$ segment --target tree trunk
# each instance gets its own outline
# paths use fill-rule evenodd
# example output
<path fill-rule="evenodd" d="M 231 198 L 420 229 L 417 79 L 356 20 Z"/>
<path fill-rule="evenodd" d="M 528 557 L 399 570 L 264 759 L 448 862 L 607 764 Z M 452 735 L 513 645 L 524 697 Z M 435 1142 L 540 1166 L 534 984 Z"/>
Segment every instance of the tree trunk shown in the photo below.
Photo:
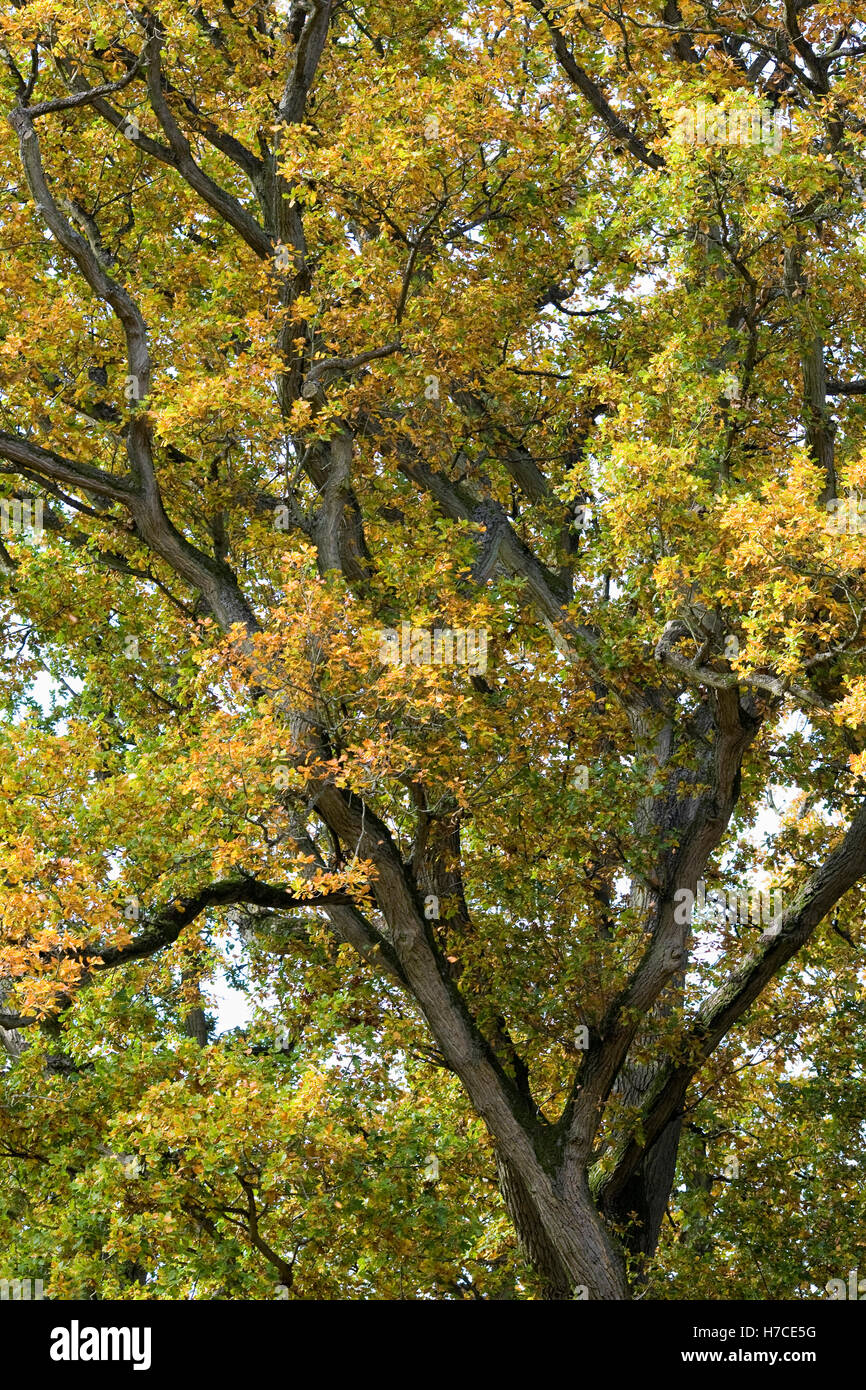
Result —
<path fill-rule="evenodd" d="M 606 1212 L 607 1217 L 626 1228 L 625 1244 L 630 1253 L 640 1257 L 640 1265 L 653 1256 L 658 1243 L 662 1223 L 674 1182 L 682 1119 L 674 1118 L 664 1129 L 656 1142 L 650 1149 L 633 1175 Z M 642 1281 L 642 1271 L 637 1278 Z"/>
<path fill-rule="evenodd" d="M 533 1194 L 518 1172 L 497 1148 L 496 1159 L 500 1188 L 523 1250 L 541 1281 L 543 1299 L 557 1301 L 584 1298 L 611 1301 L 630 1299 L 630 1294 L 623 1256 L 593 1205 L 584 1174 L 577 1192 L 566 1198 L 544 1193 L 545 1182 Z"/>

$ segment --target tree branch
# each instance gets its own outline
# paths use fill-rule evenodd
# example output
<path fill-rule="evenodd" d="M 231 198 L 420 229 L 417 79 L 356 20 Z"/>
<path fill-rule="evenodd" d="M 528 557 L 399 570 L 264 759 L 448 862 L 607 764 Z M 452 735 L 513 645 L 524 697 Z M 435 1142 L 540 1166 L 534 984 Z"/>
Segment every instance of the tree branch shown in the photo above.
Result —
<path fill-rule="evenodd" d="M 679 1052 L 689 1059 L 681 1063 L 669 1062 L 657 1075 L 640 1119 L 640 1140 L 632 1138 L 623 1143 L 614 1168 L 606 1174 L 597 1174 L 594 1185 L 597 1199 L 608 1201 L 620 1191 L 662 1130 L 682 1105 L 690 1081 L 737 1020 L 746 1012 L 768 983 L 803 946 L 832 907 L 866 874 L 866 807 L 862 808 L 853 820 L 840 845 L 810 877 L 779 921 L 763 932 L 756 949 L 707 1000 L 684 1035 Z"/>
<path fill-rule="evenodd" d="M 615 137 L 619 140 L 644 164 L 650 168 L 657 169 L 664 167 L 665 161 L 653 152 L 649 148 L 613 110 L 599 86 L 576 61 L 562 32 L 549 16 L 544 0 L 531 0 L 534 9 L 541 15 L 552 37 L 555 54 L 563 70 Z"/>

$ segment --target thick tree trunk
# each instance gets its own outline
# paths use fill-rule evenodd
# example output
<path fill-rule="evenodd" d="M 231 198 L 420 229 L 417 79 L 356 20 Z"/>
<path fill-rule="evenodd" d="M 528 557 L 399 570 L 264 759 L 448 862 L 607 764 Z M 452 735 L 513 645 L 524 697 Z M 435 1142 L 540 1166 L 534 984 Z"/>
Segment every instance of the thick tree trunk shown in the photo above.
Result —
<path fill-rule="evenodd" d="M 597 1299 L 608 1301 L 627 1300 L 630 1294 L 623 1256 L 594 1206 L 584 1177 L 577 1190 L 567 1197 L 545 1193 L 543 1184 L 532 1194 L 521 1176 L 498 1149 L 496 1159 L 500 1187 L 523 1250 L 541 1280 L 543 1297 L 548 1300 Z M 576 1274 L 576 1255 L 581 1273 Z"/>
<path fill-rule="evenodd" d="M 674 1116 L 645 1154 L 636 1170 L 614 1199 L 604 1204 L 603 1209 L 607 1221 L 622 1230 L 623 1245 L 630 1255 L 638 1257 L 632 1272 L 632 1281 L 642 1281 L 644 1264 L 655 1252 L 663 1220 L 674 1182 L 681 1130 L 681 1118 Z M 643 1109 L 648 1092 L 658 1076 L 658 1066 L 627 1064 L 618 1079 L 615 1089 L 626 1105 L 635 1110 Z M 654 1008 L 653 1017 L 662 1017 L 670 1011 L 666 1000 Z M 679 985 L 674 1002 L 680 1004 L 682 994 Z"/>
<path fill-rule="evenodd" d="M 631 1254 L 642 1257 L 641 1263 L 652 1257 L 658 1244 L 662 1223 L 674 1182 L 682 1121 L 677 1117 L 668 1124 L 607 1212 L 607 1217 L 626 1229 L 625 1244 Z"/>

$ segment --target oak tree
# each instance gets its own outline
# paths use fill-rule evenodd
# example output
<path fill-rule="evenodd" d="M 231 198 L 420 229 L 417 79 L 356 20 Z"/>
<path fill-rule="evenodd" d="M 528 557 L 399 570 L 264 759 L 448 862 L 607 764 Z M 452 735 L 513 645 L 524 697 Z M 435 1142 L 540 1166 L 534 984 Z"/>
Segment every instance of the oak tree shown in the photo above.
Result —
<path fill-rule="evenodd" d="M 737 1071 L 773 1020 L 780 1114 L 806 1041 L 827 1066 L 833 1040 L 777 1025 L 784 1008 L 819 1010 L 821 992 L 850 991 L 866 874 L 864 578 L 864 29 L 852 3 L 686 1 L 552 5 L 545 0 L 11 1 L 0 8 L 3 298 L 0 302 L 0 468 L 3 478 L 0 1034 L 7 1056 L 0 1099 L 5 1221 L 21 1257 L 45 1258 L 56 1296 L 196 1296 L 523 1297 L 622 1299 L 656 1288 L 653 1262 L 668 1206 L 705 1225 L 708 1206 L 673 1195 L 678 1160 L 707 1174 L 707 1145 L 756 1101 Z M 227 977 L 252 1000 L 254 1023 L 220 1032 L 209 990 Z M 680 1255 L 695 1279 L 712 1244 L 684 1241 Z M 816 1080 L 805 1113 L 816 1125 L 833 1083 Z"/>

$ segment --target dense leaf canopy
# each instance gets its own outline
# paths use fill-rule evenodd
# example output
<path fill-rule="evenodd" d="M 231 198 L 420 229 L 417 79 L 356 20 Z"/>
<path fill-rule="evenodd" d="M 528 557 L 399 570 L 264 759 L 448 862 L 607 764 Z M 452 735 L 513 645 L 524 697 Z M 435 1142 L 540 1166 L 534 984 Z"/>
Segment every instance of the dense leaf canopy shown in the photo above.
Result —
<path fill-rule="evenodd" d="M 0 601 L 0 790 L 0 1234 L 9 1275 L 41 1274 L 54 1298 L 553 1298 L 812 1297 L 856 1263 L 864 1080 L 862 918 L 866 869 L 866 502 L 865 28 L 853 5 L 699 0 L 549 5 L 543 0 L 147 0 L 9 0 L 1 6 Z"/>

